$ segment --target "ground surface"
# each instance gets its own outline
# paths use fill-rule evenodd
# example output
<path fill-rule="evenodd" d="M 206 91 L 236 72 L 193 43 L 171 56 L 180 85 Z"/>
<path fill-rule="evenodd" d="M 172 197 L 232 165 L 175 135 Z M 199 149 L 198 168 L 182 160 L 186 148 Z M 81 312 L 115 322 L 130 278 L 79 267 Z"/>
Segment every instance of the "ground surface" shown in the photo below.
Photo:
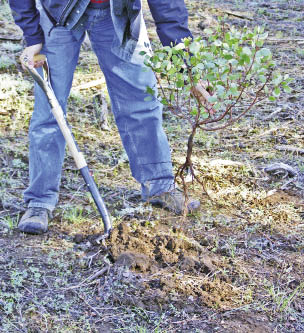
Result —
<path fill-rule="evenodd" d="M 272 50 L 281 70 L 294 78 L 292 94 L 280 96 L 277 102 L 257 106 L 250 116 L 234 127 L 212 134 L 201 133 L 196 140 L 195 165 L 206 185 L 209 198 L 198 185 L 189 186 L 191 194 L 200 198 L 202 205 L 198 213 L 183 218 L 139 202 L 138 186 L 131 177 L 127 160 L 111 117 L 109 121 L 110 131 L 102 130 L 100 107 L 107 106 L 108 98 L 95 58 L 87 44 L 83 47 L 69 102 L 69 119 L 78 143 L 84 152 L 113 218 L 115 229 L 106 245 L 97 241 L 102 232 L 102 224 L 71 158 L 67 156 L 64 166 L 60 200 L 48 233 L 42 236 L 22 235 L 16 229 L 17 221 L 23 210 L 22 193 L 28 182 L 27 131 L 33 103 L 32 81 L 28 75 L 21 72 L 18 57 L 22 48 L 20 33 L 13 24 L 6 4 L 2 0 L 0 12 L 0 234 L 0 332 L 304 332 L 304 155 L 304 95 L 303 91 L 304 52 L 303 1 L 221 1 L 189 0 L 190 25 L 195 35 L 203 35 L 203 30 L 226 13 L 229 25 L 244 26 L 264 25 L 270 34 L 267 44 Z M 184 156 L 187 127 L 165 112 L 164 123 L 173 151 L 175 168 Z M 274 163 L 283 163 L 293 168 L 297 177 L 283 170 L 275 174 L 265 172 L 263 168 Z M 146 9 L 145 13 L 151 38 L 156 39 L 151 17 Z M 90 81 L 91 87 L 83 86 Z"/>

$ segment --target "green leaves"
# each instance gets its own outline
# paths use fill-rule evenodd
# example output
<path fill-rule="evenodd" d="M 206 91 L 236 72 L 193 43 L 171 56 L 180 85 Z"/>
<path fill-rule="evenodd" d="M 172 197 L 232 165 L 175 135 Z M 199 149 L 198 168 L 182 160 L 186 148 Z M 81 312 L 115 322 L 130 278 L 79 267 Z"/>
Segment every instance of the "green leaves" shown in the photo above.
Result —
<path fill-rule="evenodd" d="M 266 60 L 271 59 L 272 55 L 272 54 L 270 50 L 266 48 L 263 48 L 259 50 L 256 53 L 256 57 L 259 58 L 264 58 L 264 60 Z"/>
<path fill-rule="evenodd" d="M 275 64 L 272 58 L 271 50 L 263 46 L 268 34 L 263 27 L 257 27 L 251 30 L 246 27 L 240 31 L 233 26 L 227 31 L 223 31 L 220 25 L 215 29 L 205 29 L 204 33 L 208 40 L 197 38 L 193 40 L 189 38 L 184 39 L 182 43 L 171 47 L 163 47 L 155 51 L 152 56 L 145 53 L 141 53 L 145 58 L 145 64 L 154 71 L 159 78 L 160 87 L 159 92 L 161 96 L 158 97 L 162 103 L 172 109 L 179 110 L 180 116 L 190 121 L 192 125 L 196 122 L 206 124 L 214 121 L 215 117 L 222 123 L 231 118 L 233 113 L 241 112 L 246 107 L 241 105 L 252 105 L 266 98 L 274 102 L 284 90 L 285 94 L 291 92 L 289 85 L 291 79 L 275 70 Z M 192 94 L 196 89 L 196 85 L 202 86 L 208 86 L 208 93 L 205 89 L 205 95 L 201 100 L 199 94 Z M 147 92 L 151 97 L 157 96 L 154 89 L 148 87 Z M 237 107 L 237 111 L 233 110 Z"/>
<path fill-rule="evenodd" d="M 252 55 L 252 50 L 247 46 L 245 46 L 244 48 L 243 46 L 242 53 L 249 56 L 250 58 Z"/>
<path fill-rule="evenodd" d="M 273 92 L 273 96 L 275 97 L 279 97 L 281 92 L 279 87 L 276 87 Z"/>
<path fill-rule="evenodd" d="M 190 53 L 194 54 L 195 55 L 201 50 L 202 46 L 199 42 L 200 41 L 196 41 L 192 42 L 189 46 L 189 49 Z"/>
<path fill-rule="evenodd" d="M 235 97 L 239 96 L 239 88 L 237 84 L 235 83 L 231 83 L 230 88 L 229 86 L 228 95 L 231 97 L 229 98 L 234 97 Z"/>
<path fill-rule="evenodd" d="M 178 80 L 176 83 L 177 88 L 181 88 L 184 87 L 185 84 L 183 80 Z"/>
<path fill-rule="evenodd" d="M 292 91 L 292 89 L 287 85 L 283 85 L 283 88 L 286 93 L 291 93 Z"/>
<path fill-rule="evenodd" d="M 155 93 L 154 89 L 153 89 L 150 87 L 146 87 L 146 93 L 147 93 L 153 96 L 155 95 Z"/>

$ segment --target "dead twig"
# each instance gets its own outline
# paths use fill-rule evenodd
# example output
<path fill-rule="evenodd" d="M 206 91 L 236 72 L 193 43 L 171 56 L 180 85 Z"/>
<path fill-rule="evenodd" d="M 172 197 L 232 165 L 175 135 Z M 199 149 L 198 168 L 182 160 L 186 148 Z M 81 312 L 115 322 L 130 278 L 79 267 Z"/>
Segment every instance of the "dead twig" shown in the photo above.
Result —
<path fill-rule="evenodd" d="M 282 190 L 288 190 L 290 184 L 297 184 L 297 183 L 299 179 L 299 172 L 290 166 L 286 164 L 282 163 L 274 163 L 264 168 L 264 171 L 275 176 L 277 176 L 281 174 L 283 174 L 281 178 L 285 180 L 288 176 L 292 178 L 288 180 L 279 188 Z"/>
<path fill-rule="evenodd" d="M 104 269 L 99 270 L 92 275 L 88 278 L 88 281 L 92 281 L 98 278 L 108 271 L 110 269 L 110 265 L 107 265 L 109 266 L 102 268 Z"/>
<path fill-rule="evenodd" d="M 78 86 L 72 88 L 72 91 L 76 91 L 88 89 L 98 86 L 99 86 L 105 83 L 105 78 L 101 78 L 101 79 L 94 80 Z"/>
<path fill-rule="evenodd" d="M 222 12 L 228 15 L 243 19 L 244 19 L 252 21 L 253 19 L 254 18 L 247 16 L 249 15 L 244 15 L 244 14 L 240 12 L 236 12 L 227 10 L 223 10 Z"/>
<path fill-rule="evenodd" d="M 301 155 L 304 155 L 304 149 L 298 147 L 286 145 L 277 145 L 274 147 L 276 150 L 294 153 Z"/>
<path fill-rule="evenodd" d="M 0 40 L 14 41 L 18 41 L 22 40 L 22 36 L 10 36 L 0 35 Z"/>
<path fill-rule="evenodd" d="M 93 274 L 82 281 L 77 285 L 66 288 L 63 290 L 71 290 L 79 288 L 85 285 L 85 283 L 94 281 L 94 280 L 98 278 L 104 274 L 109 271 L 110 267 L 110 265 L 107 265 L 107 267 L 105 267 L 100 270 L 99 270 Z"/>
<path fill-rule="evenodd" d="M 300 38 L 301 39 L 297 38 L 279 38 L 281 39 L 273 38 L 267 38 L 267 42 L 280 43 L 293 42 L 297 42 L 298 44 L 302 44 L 304 43 L 304 39 Z"/>
<path fill-rule="evenodd" d="M 263 122 L 264 121 L 267 121 L 273 119 L 273 117 L 282 111 L 282 108 L 279 108 L 277 109 L 267 116 L 266 117 L 262 117 Z"/>
<path fill-rule="evenodd" d="M 276 175 L 283 172 L 285 174 L 283 178 L 286 178 L 287 176 L 296 177 L 298 174 L 298 172 L 292 167 L 286 164 L 282 163 L 274 163 L 265 167 L 263 170 L 264 171 L 269 174 L 273 174 Z"/>
<path fill-rule="evenodd" d="M 86 305 L 100 317 L 102 317 L 102 314 L 96 309 L 86 301 L 86 299 L 79 294 L 78 295 L 78 296 Z"/>
<path fill-rule="evenodd" d="M 252 14 L 248 12 L 246 13 L 241 12 L 237 11 L 233 11 L 226 9 L 218 8 L 214 8 L 210 7 L 218 12 L 232 16 L 243 19 L 246 19 L 252 21 L 253 19 Z"/>

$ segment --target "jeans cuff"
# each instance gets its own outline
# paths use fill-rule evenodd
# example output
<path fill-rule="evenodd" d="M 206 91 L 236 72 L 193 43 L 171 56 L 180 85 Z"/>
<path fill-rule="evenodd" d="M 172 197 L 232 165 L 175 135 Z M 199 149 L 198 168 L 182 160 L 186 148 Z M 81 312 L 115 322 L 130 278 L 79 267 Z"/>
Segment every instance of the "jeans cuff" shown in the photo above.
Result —
<path fill-rule="evenodd" d="M 28 208 L 32 208 L 36 207 L 40 208 L 44 208 L 48 210 L 51 214 L 52 212 L 53 211 L 55 207 L 51 205 L 45 203 L 37 202 L 32 202 L 32 201 L 28 204 Z"/>
<path fill-rule="evenodd" d="M 142 184 L 141 183 L 142 193 L 142 200 L 147 201 L 150 197 L 162 194 L 162 193 L 167 192 L 173 188 L 174 184 L 174 179 L 173 177 L 168 179 L 154 180 L 148 181 Z"/>

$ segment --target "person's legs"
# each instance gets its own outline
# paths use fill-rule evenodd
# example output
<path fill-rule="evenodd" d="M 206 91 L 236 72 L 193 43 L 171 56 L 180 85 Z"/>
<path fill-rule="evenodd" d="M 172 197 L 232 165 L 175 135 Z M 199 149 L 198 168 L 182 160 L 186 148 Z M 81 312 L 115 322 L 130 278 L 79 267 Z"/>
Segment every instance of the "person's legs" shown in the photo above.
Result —
<path fill-rule="evenodd" d="M 115 55 L 111 50 L 113 39 L 115 33 L 109 11 L 106 13 L 104 10 L 100 17 L 96 17 L 94 21 L 88 27 L 88 31 L 92 46 L 98 58 L 100 66 L 105 76 L 112 105 L 112 109 L 121 138 L 125 149 L 128 155 L 132 174 L 137 181 L 141 183 L 143 191 L 143 198 L 146 199 L 149 197 L 169 190 L 174 182 L 172 170 L 171 155 L 168 141 L 162 126 L 162 106 L 156 98 L 149 100 L 144 100 L 151 95 L 146 93 L 146 87 L 155 87 L 156 81 L 153 72 L 143 65 L 143 60 L 136 54 L 130 61 L 126 61 Z M 143 42 L 143 47 L 148 46 L 147 42 Z M 135 52 L 139 53 L 139 46 Z"/>
<path fill-rule="evenodd" d="M 29 130 L 30 145 L 29 152 L 29 163 L 30 181 L 29 186 L 24 193 L 24 198 L 29 207 L 39 207 L 46 208 L 52 212 L 58 200 L 58 193 L 65 148 L 65 141 L 54 117 L 51 112 L 51 108 L 45 95 L 41 88 L 35 83 L 35 104 Z M 57 98 L 64 111 L 65 109 L 67 100 L 71 86 L 74 72 L 78 59 L 81 42 L 76 40 L 69 31 L 64 28 L 55 28 L 51 30 L 52 26 L 46 15 L 42 12 L 41 17 L 41 24 L 44 30 L 46 41 L 42 51 L 47 57 L 50 70 L 51 83 Z"/>

